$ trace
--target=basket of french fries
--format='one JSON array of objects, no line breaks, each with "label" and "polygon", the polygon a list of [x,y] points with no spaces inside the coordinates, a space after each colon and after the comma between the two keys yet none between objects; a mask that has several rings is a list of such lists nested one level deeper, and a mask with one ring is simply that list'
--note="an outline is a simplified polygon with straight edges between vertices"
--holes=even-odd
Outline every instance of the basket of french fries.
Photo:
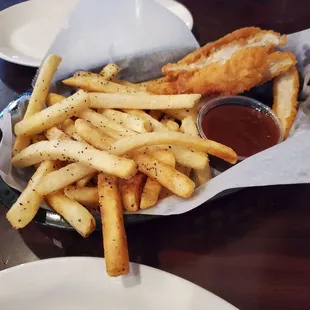
[{"label": "basket of french fries", "polygon": [[[127,274],[129,270],[129,260],[123,214],[139,214],[162,215],[185,213],[224,191],[243,187],[276,184],[305,183],[310,181],[308,175],[296,178],[286,163],[291,155],[288,150],[304,144],[305,134],[304,130],[294,137],[301,123],[308,131],[308,114],[301,109],[302,114],[297,114],[297,101],[299,82],[296,66],[296,58],[292,50],[280,51],[275,49],[286,45],[287,37],[276,32],[250,27],[238,30],[189,54],[177,62],[166,64],[162,69],[163,76],[155,79],[133,82],[122,78],[121,66],[112,62],[95,71],[79,70],[61,80],[61,84],[66,86],[66,93],[55,92],[51,88],[56,71],[62,60],[61,56],[53,54],[47,56],[38,73],[34,87],[22,117],[13,127],[15,138],[12,148],[11,163],[14,169],[22,170],[33,166],[33,172],[19,196],[7,213],[7,218],[14,228],[21,229],[33,220],[43,204],[60,216],[83,237],[89,236],[96,228],[96,217],[100,219],[102,226],[107,272],[112,276]],[[291,131],[292,137],[274,147],[249,158],[237,164],[238,154],[231,147],[219,142],[201,137],[197,126],[198,116],[202,103],[214,98],[240,94],[274,79],[274,102],[272,108],[281,125],[286,139]],[[234,166],[220,175],[210,166],[209,156],[218,158]],[[3,172],[3,162],[1,166],[3,180],[10,185],[9,178]],[[275,163],[269,160],[280,153],[283,157]],[[301,75],[305,77],[305,69],[300,69]],[[6,123],[10,118],[8,112],[5,116]],[[2,139],[1,151],[6,150]],[[297,152],[302,157],[304,152]]]}]

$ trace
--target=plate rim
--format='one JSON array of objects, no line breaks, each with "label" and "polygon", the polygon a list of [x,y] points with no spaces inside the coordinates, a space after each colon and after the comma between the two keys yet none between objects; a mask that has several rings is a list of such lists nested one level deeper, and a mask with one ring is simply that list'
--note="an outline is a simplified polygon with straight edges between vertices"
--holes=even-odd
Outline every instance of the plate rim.
[{"label": "plate rim", "polygon": [[[190,31],[192,31],[194,22],[193,16],[190,10],[182,3],[178,1],[174,0],[158,0],[158,4],[162,6],[180,19],[188,27]],[[44,57],[41,59],[37,59],[33,57],[25,55],[20,59],[19,57],[16,59],[0,51],[0,58],[8,62],[19,65],[37,68],[39,68]],[[46,5],[44,3],[49,3],[47,2],[54,3],[50,0],[41,1],[43,0],[27,0],[29,1],[20,2],[8,7],[0,12],[0,17],[6,14],[10,14],[7,12],[15,8],[23,6],[28,7],[35,6],[35,4],[40,3],[40,5]],[[165,6],[160,3],[166,3],[170,3],[168,2],[177,4],[181,8],[187,13],[188,19],[187,21],[178,16],[177,14],[171,11]],[[33,60],[29,59],[32,58]]]},{"label": "plate rim", "polygon": [[[93,266],[94,266],[100,262],[100,264],[105,265],[105,258],[101,257],[81,256],[67,256],[63,257],[57,257],[33,261],[14,266],[0,271],[0,281],[3,274],[4,276],[14,274],[21,269],[28,268],[32,268],[38,265],[41,266],[53,264],[62,264],[66,265],[71,263],[84,265],[88,263]],[[239,310],[236,307],[224,299],[220,297],[214,293],[188,280],[174,274],[161,269],[146,265],[132,262],[130,262],[131,271],[135,269],[134,267],[138,267],[144,271],[149,271],[154,272],[162,276],[167,277],[173,278],[177,280],[183,284],[190,286],[203,293],[213,298],[223,305],[227,306],[227,310]],[[103,276],[102,274],[102,279],[111,279],[105,272]],[[81,268],[82,272],[85,272],[86,268]],[[52,271],[51,265],[48,270]]]},{"label": "plate rim", "polygon": [[[25,55],[24,54],[22,59],[16,58],[18,59],[15,59],[2,52],[0,52],[0,59],[2,59],[8,62],[19,65],[37,68],[39,68],[44,57],[42,59],[38,59],[34,57]],[[17,3],[8,7],[1,11],[0,12],[0,18],[6,14],[13,14],[7,13],[11,10],[16,10],[17,7],[25,7],[29,10],[27,7],[33,7],[37,5],[41,5],[42,6],[46,5],[46,3],[51,3],[52,6],[54,0],[24,0],[23,2]],[[31,58],[34,60],[25,60],[25,58],[27,59]],[[11,33],[10,29],[8,32]],[[20,23],[23,24],[25,23]],[[3,45],[6,46],[8,45]]]}]

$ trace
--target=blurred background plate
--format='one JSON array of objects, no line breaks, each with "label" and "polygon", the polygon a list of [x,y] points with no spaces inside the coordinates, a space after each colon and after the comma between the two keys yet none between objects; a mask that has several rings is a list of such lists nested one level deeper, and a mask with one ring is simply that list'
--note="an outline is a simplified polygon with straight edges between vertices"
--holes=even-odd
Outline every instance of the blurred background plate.
[{"label": "blurred background plate", "polygon": [[[64,25],[70,12],[78,0],[31,0],[14,5],[0,12],[0,27],[1,31],[0,42],[0,58],[13,63],[34,67],[39,67],[42,60],[62,25]],[[176,1],[170,0],[155,0],[159,3],[171,11],[184,21],[191,30],[193,26],[193,19],[191,14],[186,7]]]},{"label": "blurred background plate", "polygon": [[112,278],[107,275],[103,258],[79,257],[69,257],[43,260],[14,267],[0,272],[0,309],[20,310],[24,309],[41,310],[63,309],[70,310],[94,310],[101,309],[126,310],[149,310],[154,309],[169,310],[173,309],[184,310],[199,310],[206,309],[229,310],[236,310],[236,308],[217,296],[188,281],[163,271],[142,265],[131,263],[130,267],[131,273],[127,276]]}]

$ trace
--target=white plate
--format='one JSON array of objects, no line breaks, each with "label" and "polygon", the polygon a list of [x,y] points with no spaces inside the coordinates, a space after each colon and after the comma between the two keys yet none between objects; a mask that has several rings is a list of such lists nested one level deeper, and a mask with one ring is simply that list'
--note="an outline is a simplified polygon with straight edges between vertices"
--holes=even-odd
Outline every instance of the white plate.
[{"label": "white plate", "polygon": [[0,58],[15,63],[35,67],[39,67],[43,58],[58,32],[61,25],[66,22],[68,14],[73,7],[77,0],[33,0],[21,3],[8,8],[0,13],[0,27],[1,31],[0,42]]},{"label": "white plate", "polygon": [[193,18],[189,10],[182,4],[176,1],[172,0],[155,0],[164,7],[168,9],[176,15],[182,20],[183,20],[190,30],[192,30],[193,26]]},{"label": "white plate", "polygon": [[[35,67],[39,67],[43,58],[58,32],[61,26],[65,23],[70,12],[77,0],[33,0],[21,3],[8,8],[0,13],[0,27],[1,31],[0,42],[0,58],[15,63]],[[193,27],[193,19],[191,13],[181,4],[172,0],[155,0],[163,6],[170,10],[183,20],[190,29]]]},{"label": "white plate", "polygon": [[100,309],[121,310],[147,310],[151,309],[162,310],[203,310],[207,309],[226,310],[237,310],[233,306],[211,293],[187,281],[167,273],[143,265],[131,264],[131,276],[116,278],[110,278],[106,275],[104,262],[102,258],[71,257],[43,260],[22,265],[0,272],[0,309],[21,310],[27,309],[38,310],[63,310],[96,310]]}]

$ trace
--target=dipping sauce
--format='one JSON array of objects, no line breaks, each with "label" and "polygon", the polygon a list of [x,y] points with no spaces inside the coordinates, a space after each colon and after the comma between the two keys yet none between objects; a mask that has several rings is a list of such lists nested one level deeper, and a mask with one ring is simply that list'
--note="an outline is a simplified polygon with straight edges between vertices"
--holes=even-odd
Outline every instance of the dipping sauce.
[{"label": "dipping sauce", "polygon": [[278,143],[281,135],[279,126],[271,116],[262,111],[249,106],[232,104],[227,103],[222,105],[217,106],[209,110],[202,118],[201,126],[204,133],[207,138],[221,143],[232,148],[237,153],[239,158],[241,157],[245,158],[264,150]]}]

